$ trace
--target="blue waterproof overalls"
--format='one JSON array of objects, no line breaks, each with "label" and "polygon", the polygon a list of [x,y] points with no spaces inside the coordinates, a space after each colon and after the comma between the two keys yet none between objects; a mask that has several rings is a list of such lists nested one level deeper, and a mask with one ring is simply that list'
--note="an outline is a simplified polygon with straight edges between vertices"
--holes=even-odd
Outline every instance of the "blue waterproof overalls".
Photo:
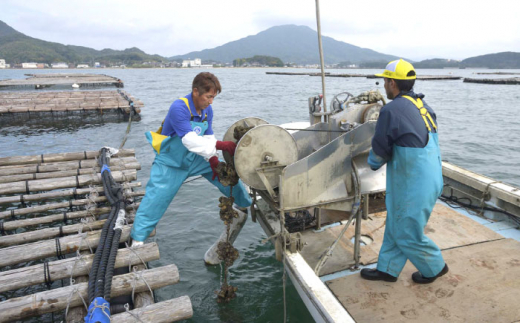
[{"label": "blue waterproof overalls", "polygon": [[[165,136],[161,134],[162,127],[156,132],[146,132],[147,141],[152,145],[156,154],[146,189],[146,193],[138,209],[132,229],[131,235],[134,240],[143,241],[149,236],[175,196],[183,182],[190,176],[202,175],[215,186],[225,195],[229,197],[230,193],[230,187],[225,187],[216,179],[212,180],[212,170],[209,163],[201,156],[189,151],[183,144],[180,136]],[[248,207],[252,202],[241,181],[233,189],[233,196],[237,205],[241,207]],[[181,98],[189,109],[191,116],[191,129],[201,137],[209,127],[206,114],[202,122],[194,122],[188,99]]]},{"label": "blue waterproof overalls", "polygon": [[[438,129],[420,98],[415,100],[409,96],[402,96],[410,101],[419,109],[428,130],[428,142],[424,148],[393,146],[393,154],[387,164],[386,198],[387,216],[383,244],[380,251],[377,265],[377,269],[393,276],[398,277],[408,258],[424,277],[434,277],[444,268],[445,264],[439,248],[435,243],[424,234],[424,230],[437,199],[441,195],[443,186],[442,165],[437,133],[433,133],[428,120],[435,129]],[[381,158],[370,151],[368,162],[372,168],[380,168],[384,162]]]}]

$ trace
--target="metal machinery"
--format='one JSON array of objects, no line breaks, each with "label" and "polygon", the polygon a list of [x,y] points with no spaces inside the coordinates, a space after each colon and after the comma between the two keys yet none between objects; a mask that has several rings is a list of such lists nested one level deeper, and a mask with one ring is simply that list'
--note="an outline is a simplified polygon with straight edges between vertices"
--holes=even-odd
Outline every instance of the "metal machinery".
[{"label": "metal machinery", "polygon": [[[321,209],[345,211],[346,218],[356,219],[355,259],[357,264],[359,256],[360,225],[362,214],[360,205],[361,197],[386,190],[386,166],[376,171],[369,170],[367,159],[378,115],[384,101],[379,91],[369,91],[355,97],[346,92],[335,96],[329,112],[321,112],[321,97],[309,97],[309,106],[310,122],[303,122],[280,125],[269,124],[264,120],[253,117],[243,119],[230,126],[223,139],[237,142],[234,160],[228,155],[224,156],[228,163],[234,163],[237,174],[252,190],[255,199],[258,193],[278,215],[304,210],[312,211],[317,214],[316,227],[321,228]],[[298,240],[286,232],[286,247],[294,252],[302,247]],[[237,141],[234,136],[235,128],[240,127],[251,128]],[[366,214],[368,197],[362,208]]]}]

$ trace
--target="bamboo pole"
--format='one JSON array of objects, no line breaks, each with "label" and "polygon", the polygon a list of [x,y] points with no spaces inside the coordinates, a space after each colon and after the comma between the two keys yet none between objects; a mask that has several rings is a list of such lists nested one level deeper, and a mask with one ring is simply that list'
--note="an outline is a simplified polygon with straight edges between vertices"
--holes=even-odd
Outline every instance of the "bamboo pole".
[{"label": "bamboo pole", "polygon": [[[81,152],[77,152],[57,153],[36,155],[26,156],[20,156],[6,157],[0,158],[0,166],[16,165],[29,164],[34,164],[56,162],[66,161],[79,160],[93,159],[99,156],[99,151],[85,151]],[[135,156],[135,149],[120,149],[119,152],[111,157],[124,157]]]},{"label": "bamboo pole", "polygon": [[[50,240],[36,242],[18,246],[14,246],[0,249],[0,267],[8,266],[32,260],[37,260],[59,255],[58,254],[57,246],[59,245],[63,255],[72,253],[78,250],[84,250],[97,247],[100,238],[101,230],[88,232],[80,234],[72,235]],[[129,238],[131,226],[125,225],[122,231],[120,242],[124,242]],[[60,241],[58,244],[56,240]]]},{"label": "bamboo pole", "polygon": [[[25,244],[38,241],[72,234],[76,234],[79,232],[83,232],[99,230],[101,229],[106,221],[106,219],[89,222],[50,228],[46,228],[33,231],[29,231],[17,234],[0,236],[0,248]],[[126,218],[128,223],[133,223],[135,214],[129,213]]]},{"label": "bamboo pole", "polygon": [[193,315],[193,311],[191,301],[188,296],[182,296],[177,298],[164,301],[155,304],[149,305],[144,308],[137,308],[131,311],[117,314],[110,317],[112,321],[120,323],[133,323],[137,321],[136,317],[142,322],[166,323],[179,321],[191,318]]},{"label": "bamboo pole", "polygon": [[[33,180],[55,178],[79,175],[84,175],[88,174],[99,173],[102,167],[94,167],[89,169],[74,169],[62,171],[41,173],[31,173],[10,175],[0,176],[0,183],[10,183],[24,181],[29,180]],[[119,165],[115,165],[109,168],[112,171],[116,171],[132,169],[139,170],[141,166],[139,163],[131,163],[133,164]]]},{"label": "bamboo pole", "polygon": [[[0,272],[0,293],[38,284],[45,283],[44,270],[44,263],[3,272]],[[93,254],[82,256],[80,260],[75,257],[54,261],[48,263],[51,282],[72,277],[88,275],[95,255]],[[153,242],[142,245],[141,247],[132,249],[128,248],[119,249],[117,253],[115,268],[119,268],[142,263],[142,261],[147,262],[159,259],[159,251],[157,243]]]},{"label": "bamboo pole", "polygon": [[[74,219],[105,214],[109,213],[111,209],[110,207],[103,207],[101,208],[96,208],[83,211],[70,212],[66,212],[40,217],[20,220],[8,221],[3,223],[4,229],[6,231],[11,231],[19,228],[51,223],[60,221],[64,221]],[[130,211],[135,208],[137,209],[140,203],[136,203],[133,205],[127,206],[125,210]]]},{"label": "bamboo pole", "polygon": [[[25,194],[12,196],[0,197],[0,204],[17,203],[22,203],[26,202],[39,201],[48,199],[68,197],[76,195],[84,195],[93,192],[101,193],[104,190],[102,186],[97,186],[95,187],[74,189],[70,189],[55,191],[37,194]],[[141,182],[130,183],[121,183],[124,189],[130,189],[141,186]]]},{"label": "bamboo pole", "polygon": [[[84,299],[88,297],[88,283],[81,283],[79,284],[65,287],[7,300],[0,303],[0,322],[9,322],[56,311],[64,310],[68,305],[72,307],[83,305],[81,297]],[[132,289],[136,292],[142,292],[148,289],[147,284],[153,289],[155,289],[174,284],[179,283],[179,275],[177,267],[174,264],[166,266],[152,269],[144,271],[140,274],[132,273],[122,275],[114,276],[112,283],[111,298],[132,293]]]},{"label": "bamboo pole", "polygon": [[[154,299],[153,294],[148,291],[143,292],[135,294],[134,301],[134,307],[137,308],[142,308],[155,303]],[[132,271],[137,272],[141,271],[146,269],[144,264],[139,264],[137,265],[132,267]]]},{"label": "bamboo pole", "polygon": [[[64,202],[51,203],[32,207],[28,207],[19,209],[14,209],[0,212],[0,219],[16,216],[37,213],[63,208],[68,208],[74,206],[80,206],[87,205],[93,203],[99,203],[106,202],[107,198],[104,196],[90,198],[77,200],[71,200]],[[145,195],[145,191],[137,191],[125,194],[125,197],[140,197]]]},{"label": "bamboo pole", "polygon": [[[99,167],[96,159],[89,159],[87,160],[81,160],[50,163],[23,165],[18,165],[0,166],[0,176],[19,174],[37,173],[54,172],[75,169],[81,169]],[[123,157],[119,158],[110,158],[109,166],[134,163],[139,161],[134,157]]]},{"label": "bamboo pole", "polygon": [[[84,318],[87,314],[87,309],[83,306],[79,306],[77,307],[69,308],[69,310],[66,314],[65,321],[68,323],[84,323]],[[88,283],[89,277],[88,275],[82,275],[84,276],[79,276],[74,278],[74,285],[81,283]],[[81,255],[87,255],[90,253],[87,251],[83,251],[82,250]]]},{"label": "bamboo pole", "polygon": [[[6,183],[23,181],[63,177],[79,175],[83,175],[95,173],[99,173],[101,171],[101,167],[94,167],[92,168],[74,169],[61,171],[40,173],[31,173],[11,175],[0,176],[0,183]],[[132,163],[120,165],[114,165],[110,167],[110,171],[117,171],[133,169],[138,170],[142,169],[140,163],[136,162]]]},{"label": "bamboo pole", "polygon": [[[101,174],[97,172],[96,174],[82,175],[49,179],[31,180],[22,182],[6,183],[0,184],[0,194],[7,194],[26,193],[40,191],[46,191],[63,188],[88,186],[92,184],[97,184],[102,183]],[[125,170],[123,171],[117,171],[111,172],[114,179],[117,182],[129,181],[136,180],[137,176],[137,170]]]}]

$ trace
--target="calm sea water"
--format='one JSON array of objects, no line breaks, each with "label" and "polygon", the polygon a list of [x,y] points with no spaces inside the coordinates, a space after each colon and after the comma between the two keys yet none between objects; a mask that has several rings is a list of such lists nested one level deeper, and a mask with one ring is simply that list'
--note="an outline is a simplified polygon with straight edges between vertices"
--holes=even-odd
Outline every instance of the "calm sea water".
[{"label": "calm sea water", "polygon": [[[194,316],[189,322],[279,322],[283,320],[282,265],[274,259],[274,251],[271,245],[260,243],[265,236],[260,226],[249,220],[235,243],[241,255],[230,270],[231,284],[238,287],[238,297],[228,304],[216,304],[214,292],[220,287],[221,267],[207,267],[203,261],[204,253],[225,228],[218,216],[217,199],[221,194],[203,179],[184,184],[158,226],[155,241],[159,243],[161,259],[151,263],[152,268],[173,263],[179,267],[181,283],[158,290],[159,301],[188,294],[193,304]],[[425,99],[436,112],[439,126],[440,145],[444,160],[504,182],[520,187],[520,145],[517,140],[520,133],[520,119],[517,114],[520,107],[520,85],[489,85],[465,83],[461,81],[417,81],[415,90],[426,95]],[[274,69],[211,69],[219,78],[224,90],[214,101],[214,130],[219,140],[234,122],[245,117],[258,116],[274,124],[308,120],[307,98],[321,92],[321,77],[265,75],[265,71],[282,71]],[[137,176],[145,188],[154,155],[144,136],[145,131],[157,129],[165,116],[172,101],[190,92],[192,79],[201,69],[128,69],[124,70],[88,70],[80,72],[102,73],[121,78],[125,83],[125,90],[145,103],[141,116],[142,120],[134,123],[125,148],[134,148],[142,167]],[[97,150],[104,146],[118,147],[126,130],[127,123],[106,123],[99,121],[81,126],[61,122],[56,126],[5,126],[0,129],[0,157],[91,150]],[[377,89],[384,93],[382,81],[362,78],[326,78],[326,92],[329,103],[334,94],[345,91],[356,95],[363,91]],[[288,321],[293,322],[313,322],[294,288],[288,279],[287,301]],[[466,77],[508,77],[504,76],[474,75],[487,70],[417,70],[420,75],[454,75]],[[28,71],[16,70],[0,70],[0,79],[21,78]],[[380,72],[374,70],[348,70],[353,73],[369,73]],[[344,73],[346,70],[330,70],[331,73]],[[307,70],[292,69],[283,71],[302,72]]]}]

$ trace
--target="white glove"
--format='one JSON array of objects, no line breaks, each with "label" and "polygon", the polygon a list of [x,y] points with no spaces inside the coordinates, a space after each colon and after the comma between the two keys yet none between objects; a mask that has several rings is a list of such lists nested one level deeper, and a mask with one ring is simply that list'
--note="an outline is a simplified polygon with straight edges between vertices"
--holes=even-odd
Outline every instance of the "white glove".
[{"label": "white glove", "polygon": [[217,155],[216,144],[217,141],[214,135],[199,136],[193,131],[186,134],[182,139],[183,144],[188,150],[201,156],[207,161],[212,157]]}]

